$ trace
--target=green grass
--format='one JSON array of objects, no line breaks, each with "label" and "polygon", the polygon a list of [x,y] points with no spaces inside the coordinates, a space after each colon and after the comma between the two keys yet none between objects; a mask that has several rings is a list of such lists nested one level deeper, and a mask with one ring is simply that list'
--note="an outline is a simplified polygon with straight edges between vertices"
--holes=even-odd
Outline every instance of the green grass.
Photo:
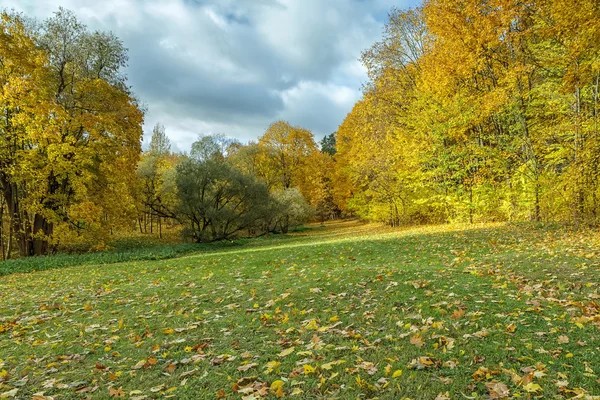
[{"label": "green grass", "polygon": [[151,247],[131,248],[118,249],[106,251],[74,254],[61,254],[50,256],[20,258],[3,262],[0,262],[0,276],[19,272],[23,273],[58,268],[77,266],[120,263],[128,261],[155,260],[167,259],[202,251],[207,248],[206,245],[201,245],[189,243],[177,244],[160,245]]},{"label": "green grass", "polygon": [[600,395],[600,313],[598,288],[600,279],[600,246],[594,232],[571,232],[556,228],[535,228],[524,226],[434,227],[394,230],[349,222],[296,233],[247,241],[237,246],[218,245],[176,258],[97,265],[83,265],[1,277],[0,287],[0,393],[16,394],[16,398],[31,398],[35,392],[54,399],[123,397],[140,399],[263,398],[280,396],[310,399],[486,398],[497,394],[525,398],[570,398],[579,394]]},{"label": "green grass", "polygon": [[[155,236],[148,237],[138,236],[117,240],[111,244],[111,250],[91,252],[65,253],[49,256],[19,258],[0,262],[0,276],[16,273],[22,273],[77,266],[111,264],[147,260],[164,260],[188,255],[232,248],[242,245],[260,245],[265,239],[274,242],[285,240],[290,236],[272,235],[266,238],[252,239],[240,239],[210,243],[163,243]],[[297,232],[308,232],[323,228],[317,227],[302,227],[297,228]]]}]

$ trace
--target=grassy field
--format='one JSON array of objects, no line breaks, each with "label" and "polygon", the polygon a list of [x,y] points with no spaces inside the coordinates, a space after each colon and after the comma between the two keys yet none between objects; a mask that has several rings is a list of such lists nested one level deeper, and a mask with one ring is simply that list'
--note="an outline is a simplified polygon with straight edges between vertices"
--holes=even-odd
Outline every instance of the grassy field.
[{"label": "grassy field", "polygon": [[[0,276],[0,398],[35,399],[107,398],[158,399],[270,398],[333,399],[377,398],[382,399],[512,398],[567,398],[600,395],[600,246],[597,235],[554,228],[494,225],[469,227],[445,226],[397,230],[345,221],[289,235],[247,241],[238,245],[213,245],[172,255],[176,258],[76,266],[77,261],[62,262],[62,268]],[[86,258],[81,264],[90,264],[94,258]]]}]

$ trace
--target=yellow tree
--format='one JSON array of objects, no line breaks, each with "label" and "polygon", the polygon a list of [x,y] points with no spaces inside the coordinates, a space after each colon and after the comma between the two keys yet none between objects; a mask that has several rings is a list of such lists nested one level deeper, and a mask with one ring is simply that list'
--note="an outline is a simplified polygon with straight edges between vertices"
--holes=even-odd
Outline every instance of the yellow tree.
[{"label": "yellow tree", "polygon": [[26,155],[25,150],[31,149],[31,145],[27,139],[28,134],[40,135],[45,117],[53,109],[48,84],[50,77],[49,71],[46,67],[47,61],[46,54],[39,50],[34,41],[29,35],[20,16],[2,13],[0,23],[0,83],[2,87],[0,94],[0,141],[0,186],[7,209],[9,224],[7,245],[2,248],[9,258],[12,250],[13,235],[17,236],[21,254],[27,251],[25,238],[31,231],[30,221],[21,204],[23,190],[17,176],[34,172],[36,167],[29,166],[26,170],[22,165]]},{"label": "yellow tree", "polygon": [[269,126],[264,135],[259,138],[258,145],[262,151],[260,155],[260,166],[258,170],[258,175],[265,180],[271,189],[286,189],[297,187],[310,202],[311,184],[311,168],[314,168],[314,163],[311,163],[311,159],[318,151],[312,132],[304,128],[293,126],[284,121],[277,121]]},{"label": "yellow tree", "polygon": [[540,16],[536,19],[539,39],[533,50],[537,58],[547,72],[544,84],[540,89],[540,97],[545,99],[537,104],[538,112],[546,117],[540,121],[553,140],[547,157],[560,181],[555,194],[559,197],[561,192],[569,194],[566,204],[571,218],[579,222],[586,220],[594,223],[598,223],[598,205],[600,145],[598,125],[598,90],[600,79],[600,3],[594,0],[556,1],[540,0]]},{"label": "yellow tree", "polygon": [[[33,60],[22,64],[21,70],[13,68],[5,71],[4,87],[19,79],[33,88],[16,97],[3,108],[11,118],[2,131],[5,145],[3,151],[10,154],[2,168],[4,197],[10,199],[12,224],[21,255],[45,254],[61,243],[93,243],[100,246],[107,241],[110,230],[127,223],[129,212],[134,211],[131,190],[140,151],[141,127],[144,115],[127,87],[119,69],[126,64],[127,56],[122,43],[111,34],[89,33],[70,12],[61,9],[54,17],[46,21],[39,32],[27,32],[17,16],[5,16],[3,33],[7,36],[2,57],[6,59]],[[18,117],[11,110],[19,110]]]}]

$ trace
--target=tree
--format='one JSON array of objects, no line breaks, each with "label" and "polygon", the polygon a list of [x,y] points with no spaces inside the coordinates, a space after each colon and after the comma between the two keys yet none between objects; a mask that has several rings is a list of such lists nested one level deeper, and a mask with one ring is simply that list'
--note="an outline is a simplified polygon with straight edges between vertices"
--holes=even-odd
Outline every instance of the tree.
[{"label": "tree", "polygon": [[307,173],[310,166],[308,162],[309,157],[318,150],[312,134],[309,130],[299,127],[295,127],[284,121],[277,121],[269,126],[265,133],[259,140],[258,144],[263,150],[259,175],[268,183],[271,188],[288,189],[295,186],[299,188],[305,196],[308,191]]},{"label": "tree", "polygon": [[271,197],[266,186],[251,176],[240,171],[227,161],[221,150],[222,137],[205,136],[193,144],[191,156],[183,160],[177,167],[176,181],[179,201],[176,213],[179,220],[185,223],[188,234],[196,241],[210,241],[228,239],[242,231],[263,232],[266,226],[271,226],[270,222],[274,217],[274,208],[276,204]]},{"label": "tree", "polygon": [[320,149],[322,153],[326,153],[330,155],[330,156],[334,156],[335,155],[337,151],[336,146],[336,142],[335,133],[330,133],[332,134],[326,135],[321,139],[320,144]]},{"label": "tree", "polygon": [[151,154],[160,156],[167,155],[171,153],[171,144],[170,140],[166,134],[165,129],[163,125],[158,122],[154,127],[148,151]]},{"label": "tree", "polygon": [[[111,229],[127,224],[134,209],[131,189],[134,185],[136,163],[139,156],[143,112],[125,85],[125,78],[120,72],[127,60],[127,54],[120,40],[111,34],[91,33],[68,11],[61,9],[53,17],[44,22],[39,30],[26,29],[19,16],[2,14],[2,82],[6,92],[1,111],[6,117],[0,133],[3,138],[3,163],[0,167],[0,178],[3,194],[8,205],[11,224],[21,255],[45,254],[65,242],[94,243],[101,248]],[[19,90],[12,90],[19,81]]]},{"label": "tree", "polygon": [[175,179],[176,166],[179,161],[180,157],[170,152],[171,144],[162,125],[158,124],[154,127],[148,151],[142,155],[137,167],[137,177],[139,185],[138,191],[139,195],[138,223],[141,232],[147,233],[148,222],[150,226],[150,233],[152,233],[155,220],[160,238],[162,234],[162,223],[164,219],[174,219],[176,216],[174,212],[178,200]]},{"label": "tree", "polygon": [[297,226],[307,222],[314,214],[314,210],[306,201],[298,189],[294,188],[290,188],[275,192],[274,197],[277,202],[277,207],[279,211],[276,215],[274,222],[274,230],[278,230],[283,233],[287,233],[291,227]]}]

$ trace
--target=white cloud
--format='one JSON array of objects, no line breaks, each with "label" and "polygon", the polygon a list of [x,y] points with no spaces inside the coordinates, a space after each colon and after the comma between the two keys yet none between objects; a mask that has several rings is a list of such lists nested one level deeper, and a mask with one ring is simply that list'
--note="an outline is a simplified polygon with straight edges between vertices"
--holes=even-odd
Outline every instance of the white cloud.
[{"label": "white cloud", "polygon": [[199,133],[223,133],[244,141],[258,137],[273,120],[282,119],[310,128],[318,136],[334,131],[359,97],[361,84],[366,80],[366,71],[358,60],[362,51],[381,37],[382,18],[392,6],[403,7],[417,4],[420,0],[107,0],[0,0],[0,8],[12,8],[38,18],[48,18],[60,5],[75,12],[80,19],[92,29],[111,30],[120,36],[130,51],[129,82],[138,96],[148,107],[145,130],[149,133],[156,122],[164,123],[169,136],[180,150],[187,150]]},{"label": "white cloud", "polygon": [[296,125],[300,125],[312,130],[317,137],[334,132],[345,116],[359,98],[360,94],[357,90],[351,87],[329,83],[323,83],[311,81],[302,81],[296,86],[286,91],[281,94],[285,106],[281,114],[282,118]]}]

